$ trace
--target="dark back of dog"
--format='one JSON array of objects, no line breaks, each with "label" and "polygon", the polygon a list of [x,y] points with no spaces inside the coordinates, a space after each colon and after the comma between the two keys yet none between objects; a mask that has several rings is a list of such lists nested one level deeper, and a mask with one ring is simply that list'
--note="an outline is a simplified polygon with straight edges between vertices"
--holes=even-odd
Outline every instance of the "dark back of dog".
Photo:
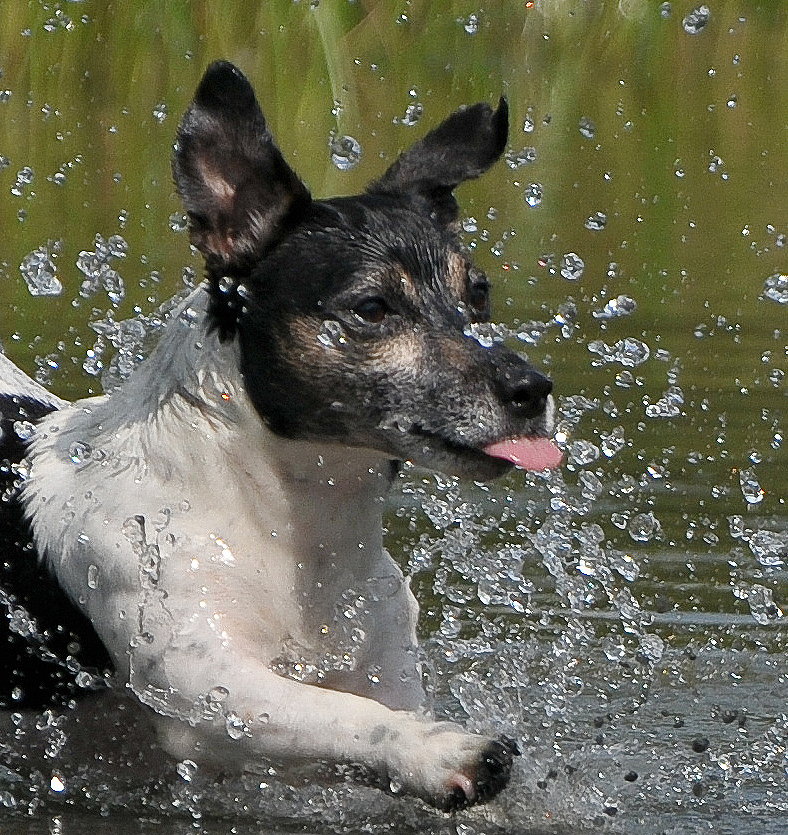
[{"label": "dark back of dog", "polygon": [[19,490],[25,471],[24,459],[28,440],[37,420],[55,409],[51,398],[39,399],[21,392],[0,394],[0,615],[0,707],[11,709],[38,709],[61,706],[89,691],[111,666],[107,653],[88,620],[68,598],[39,559],[33,544],[31,532],[19,500]]}]

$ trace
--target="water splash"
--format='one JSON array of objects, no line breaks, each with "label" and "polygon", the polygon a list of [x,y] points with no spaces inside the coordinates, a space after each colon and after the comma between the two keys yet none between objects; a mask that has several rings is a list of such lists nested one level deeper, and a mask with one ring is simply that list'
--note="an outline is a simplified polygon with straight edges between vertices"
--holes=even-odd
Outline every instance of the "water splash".
[{"label": "water splash", "polygon": [[766,299],[782,305],[788,304],[788,274],[774,273],[766,279],[761,297],[762,299]]},{"label": "water splash", "polygon": [[598,211],[595,212],[587,218],[584,224],[584,227],[592,231],[601,231],[607,226],[607,216],[604,212]]},{"label": "water splash", "polygon": [[650,349],[646,343],[633,337],[628,337],[610,346],[600,340],[593,340],[588,345],[588,350],[592,353],[599,355],[599,359],[592,362],[592,365],[597,366],[613,363],[620,364],[628,368],[634,368],[646,362],[650,357]]},{"label": "water splash", "polygon": [[578,281],[582,276],[585,269],[585,264],[583,260],[577,253],[570,252],[563,255],[561,260],[560,273],[563,278],[570,281]]},{"label": "water splash", "polygon": [[586,117],[581,117],[579,124],[579,131],[581,135],[588,139],[594,139],[596,135],[596,125],[592,120]]},{"label": "water splash", "polygon": [[465,19],[459,19],[458,23],[461,23],[465,32],[470,35],[474,35],[478,33],[479,29],[479,16],[473,12]]},{"label": "water splash", "polygon": [[76,266],[85,277],[80,286],[79,295],[83,298],[91,298],[102,286],[113,306],[118,306],[125,297],[125,284],[123,278],[111,265],[112,260],[126,258],[128,251],[128,244],[121,235],[112,235],[106,240],[98,233],[94,241],[94,250],[84,250],[79,253],[76,262]]},{"label": "water splash", "polygon": [[604,320],[613,319],[630,315],[636,311],[637,307],[637,302],[631,297],[623,294],[617,296],[606,303],[602,309],[592,311],[592,317]]},{"label": "water splash", "polygon": [[24,257],[19,268],[32,296],[57,296],[63,294],[63,286],[56,274],[55,260],[62,247],[62,241],[49,241],[44,245],[37,248]]},{"label": "water splash", "polygon": [[507,166],[511,169],[516,169],[535,162],[537,158],[537,152],[534,147],[528,146],[517,151],[512,150],[506,151],[505,159]]},{"label": "water splash", "polygon": [[697,35],[705,29],[711,18],[711,12],[709,6],[704,4],[697,7],[687,14],[683,20],[682,25],[685,32],[691,35]]},{"label": "water splash", "polygon": [[419,123],[424,113],[424,105],[417,99],[418,94],[416,90],[412,88],[410,95],[413,101],[409,102],[402,117],[393,119],[393,123],[411,127]]},{"label": "water splash", "polygon": [[543,199],[544,193],[542,185],[534,181],[527,186],[524,192],[524,201],[529,207],[534,208],[540,205]]}]

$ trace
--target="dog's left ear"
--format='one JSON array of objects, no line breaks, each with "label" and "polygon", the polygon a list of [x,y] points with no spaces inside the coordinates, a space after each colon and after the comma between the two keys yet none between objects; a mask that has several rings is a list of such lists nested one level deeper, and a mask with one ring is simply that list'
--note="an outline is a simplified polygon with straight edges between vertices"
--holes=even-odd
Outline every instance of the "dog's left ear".
[{"label": "dog's left ear", "polygon": [[218,60],[208,68],[178,129],[173,161],[175,183],[189,217],[192,241],[205,257],[210,277],[217,282],[221,276],[240,277],[282,236],[310,203],[309,192],[286,162],[273,140],[250,83],[233,64]]},{"label": "dog's left ear", "polygon": [[483,102],[457,111],[399,157],[380,179],[369,185],[367,192],[373,194],[410,195],[425,201],[428,210],[440,225],[449,225],[457,220],[460,210],[452,192],[461,182],[481,176],[500,156],[506,145],[508,134],[508,104],[502,97],[496,110]]}]

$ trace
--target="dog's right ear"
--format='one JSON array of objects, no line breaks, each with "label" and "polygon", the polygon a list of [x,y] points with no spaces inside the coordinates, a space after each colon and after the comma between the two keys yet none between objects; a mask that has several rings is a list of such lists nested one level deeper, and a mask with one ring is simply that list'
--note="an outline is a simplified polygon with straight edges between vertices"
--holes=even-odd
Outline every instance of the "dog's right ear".
[{"label": "dog's right ear", "polygon": [[176,186],[188,214],[192,241],[205,257],[211,279],[218,282],[222,276],[243,277],[259,258],[276,243],[310,203],[309,192],[285,160],[274,142],[250,83],[233,64],[218,60],[208,68],[178,129],[173,161],[173,169]]}]

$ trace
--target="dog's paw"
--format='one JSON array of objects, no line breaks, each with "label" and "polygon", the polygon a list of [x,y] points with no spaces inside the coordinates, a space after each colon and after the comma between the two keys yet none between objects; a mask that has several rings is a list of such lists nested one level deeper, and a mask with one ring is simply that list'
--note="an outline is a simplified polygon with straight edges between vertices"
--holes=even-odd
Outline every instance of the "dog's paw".
[{"label": "dog's paw", "polygon": [[[447,812],[459,810],[474,804],[487,802],[495,796],[508,784],[514,757],[520,754],[516,744],[506,737],[493,740],[460,731],[457,726],[441,724],[431,727],[423,736],[417,750],[411,752],[411,761],[400,773],[403,784],[402,789],[416,794],[435,807]],[[397,784],[396,777],[393,786]]]},{"label": "dog's paw", "polygon": [[485,803],[496,795],[508,784],[514,757],[521,753],[514,742],[505,736],[495,740],[488,740],[476,761],[465,765],[449,778],[448,785],[450,790],[435,798],[433,804],[444,811],[455,811],[476,803]]}]

